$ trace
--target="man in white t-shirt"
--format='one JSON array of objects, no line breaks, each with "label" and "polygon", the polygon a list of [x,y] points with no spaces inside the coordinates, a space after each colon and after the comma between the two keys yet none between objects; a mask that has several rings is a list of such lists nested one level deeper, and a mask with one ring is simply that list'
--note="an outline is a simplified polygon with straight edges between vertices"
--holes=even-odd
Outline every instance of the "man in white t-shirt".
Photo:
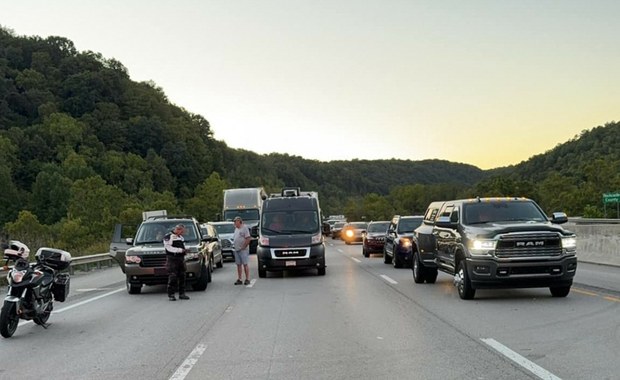
[{"label": "man in white t-shirt", "polygon": [[[249,275],[249,246],[251,239],[251,235],[248,227],[243,222],[241,217],[237,216],[234,219],[235,230],[233,236],[234,257],[237,268],[238,280],[233,284],[238,285],[244,284],[249,285],[250,284]],[[242,268],[245,275],[245,282],[242,282]]]}]

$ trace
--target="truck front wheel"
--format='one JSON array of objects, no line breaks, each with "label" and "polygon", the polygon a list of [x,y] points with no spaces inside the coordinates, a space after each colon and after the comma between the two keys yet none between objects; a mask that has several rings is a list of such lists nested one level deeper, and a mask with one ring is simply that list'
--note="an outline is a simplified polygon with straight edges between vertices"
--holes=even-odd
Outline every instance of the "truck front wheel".
[{"label": "truck front wheel", "polygon": [[458,265],[456,273],[454,277],[454,284],[456,285],[460,298],[466,300],[473,299],[475,295],[475,289],[472,287],[471,282],[468,276],[465,260],[461,260]]},{"label": "truck front wheel", "polygon": [[569,294],[571,286],[566,286],[564,287],[550,287],[550,291],[553,297],[565,297]]}]

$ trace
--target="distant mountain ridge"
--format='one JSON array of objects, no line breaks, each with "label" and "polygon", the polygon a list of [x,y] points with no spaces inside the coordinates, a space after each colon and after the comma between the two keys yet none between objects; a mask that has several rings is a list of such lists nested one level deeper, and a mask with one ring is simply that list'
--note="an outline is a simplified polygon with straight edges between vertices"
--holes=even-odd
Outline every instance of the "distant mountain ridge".
[{"label": "distant mountain ridge", "polygon": [[[590,189],[587,198],[571,197],[573,203],[592,202],[593,208],[599,192],[616,186],[615,166],[620,159],[620,124],[613,122],[584,132],[567,142],[516,165],[484,171],[472,165],[436,159],[420,160],[359,160],[322,162],[279,153],[260,155],[246,150],[229,148],[224,141],[214,140],[208,120],[169,102],[163,90],[151,82],[133,82],[122,63],[93,52],[78,52],[71,41],[61,37],[19,37],[0,26],[0,71],[3,80],[0,86],[0,178],[6,189],[0,199],[0,225],[15,219],[20,210],[32,210],[43,223],[57,223],[70,212],[73,217],[80,211],[78,206],[71,212],[71,202],[76,202],[75,187],[86,181],[116,195],[108,211],[111,222],[128,206],[139,208],[163,202],[177,202],[178,207],[189,207],[213,173],[217,173],[226,187],[264,187],[270,192],[285,186],[298,186],[304,189],[319,191],[326,211],[337,213],[350,199],[360,199],[370,194],[386,197],[399,187],[418,186],[417,191],[426,192],[429,198],[449,196],[430,186],[448,184],[455,195],[509,194],[526,195],[552,200],[554,186],[560,190],[583,186],[584,178],[601,185]],[[605,174],[601,172],[599,160],[610,164]],[[587,205],[575,206],[577,212]],[[594,180],[597,175],[608,180]],[[48,193],[56,185],[53,196]]]}]

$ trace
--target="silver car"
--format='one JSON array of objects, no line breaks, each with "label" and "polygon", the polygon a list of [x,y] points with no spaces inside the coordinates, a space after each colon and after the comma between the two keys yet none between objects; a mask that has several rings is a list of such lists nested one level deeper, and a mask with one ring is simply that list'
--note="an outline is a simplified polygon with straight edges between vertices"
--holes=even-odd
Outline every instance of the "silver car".
[{"label": "silver car", "polygon": [[214,227],[217,231],[220,238],[221,247],[222,255],[224,259],[229,259],[234,260],[233,236],[235,228],[234,223],[230,221],[222,221],[220,222],[209,222],[208,224]]}]

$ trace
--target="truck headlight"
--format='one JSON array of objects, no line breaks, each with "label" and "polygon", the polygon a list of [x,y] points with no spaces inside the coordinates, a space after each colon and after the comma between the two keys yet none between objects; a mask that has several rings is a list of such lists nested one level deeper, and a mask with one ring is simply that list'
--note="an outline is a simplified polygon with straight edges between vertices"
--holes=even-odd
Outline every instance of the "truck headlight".
[{"label": "truck headlight", "polygon": [[474,239],[470,244],[470,254],[478,256],[485,256],[492,255],[493,251],[495,250],[497,241],[496,240]]},{"label": "truck headlight", "polygon": [[568,237],[563,237],[562,240],[562,247],[568,251],[575,251],[576,249],[577,241],[576,237],[572,236]]},{"label": "truck headlight", "polygon": [[323,241],[323,237],[322,233],[318,233],[318,234],[312,236],[311,243],[312,244],[318,244],[322,242]]}]

